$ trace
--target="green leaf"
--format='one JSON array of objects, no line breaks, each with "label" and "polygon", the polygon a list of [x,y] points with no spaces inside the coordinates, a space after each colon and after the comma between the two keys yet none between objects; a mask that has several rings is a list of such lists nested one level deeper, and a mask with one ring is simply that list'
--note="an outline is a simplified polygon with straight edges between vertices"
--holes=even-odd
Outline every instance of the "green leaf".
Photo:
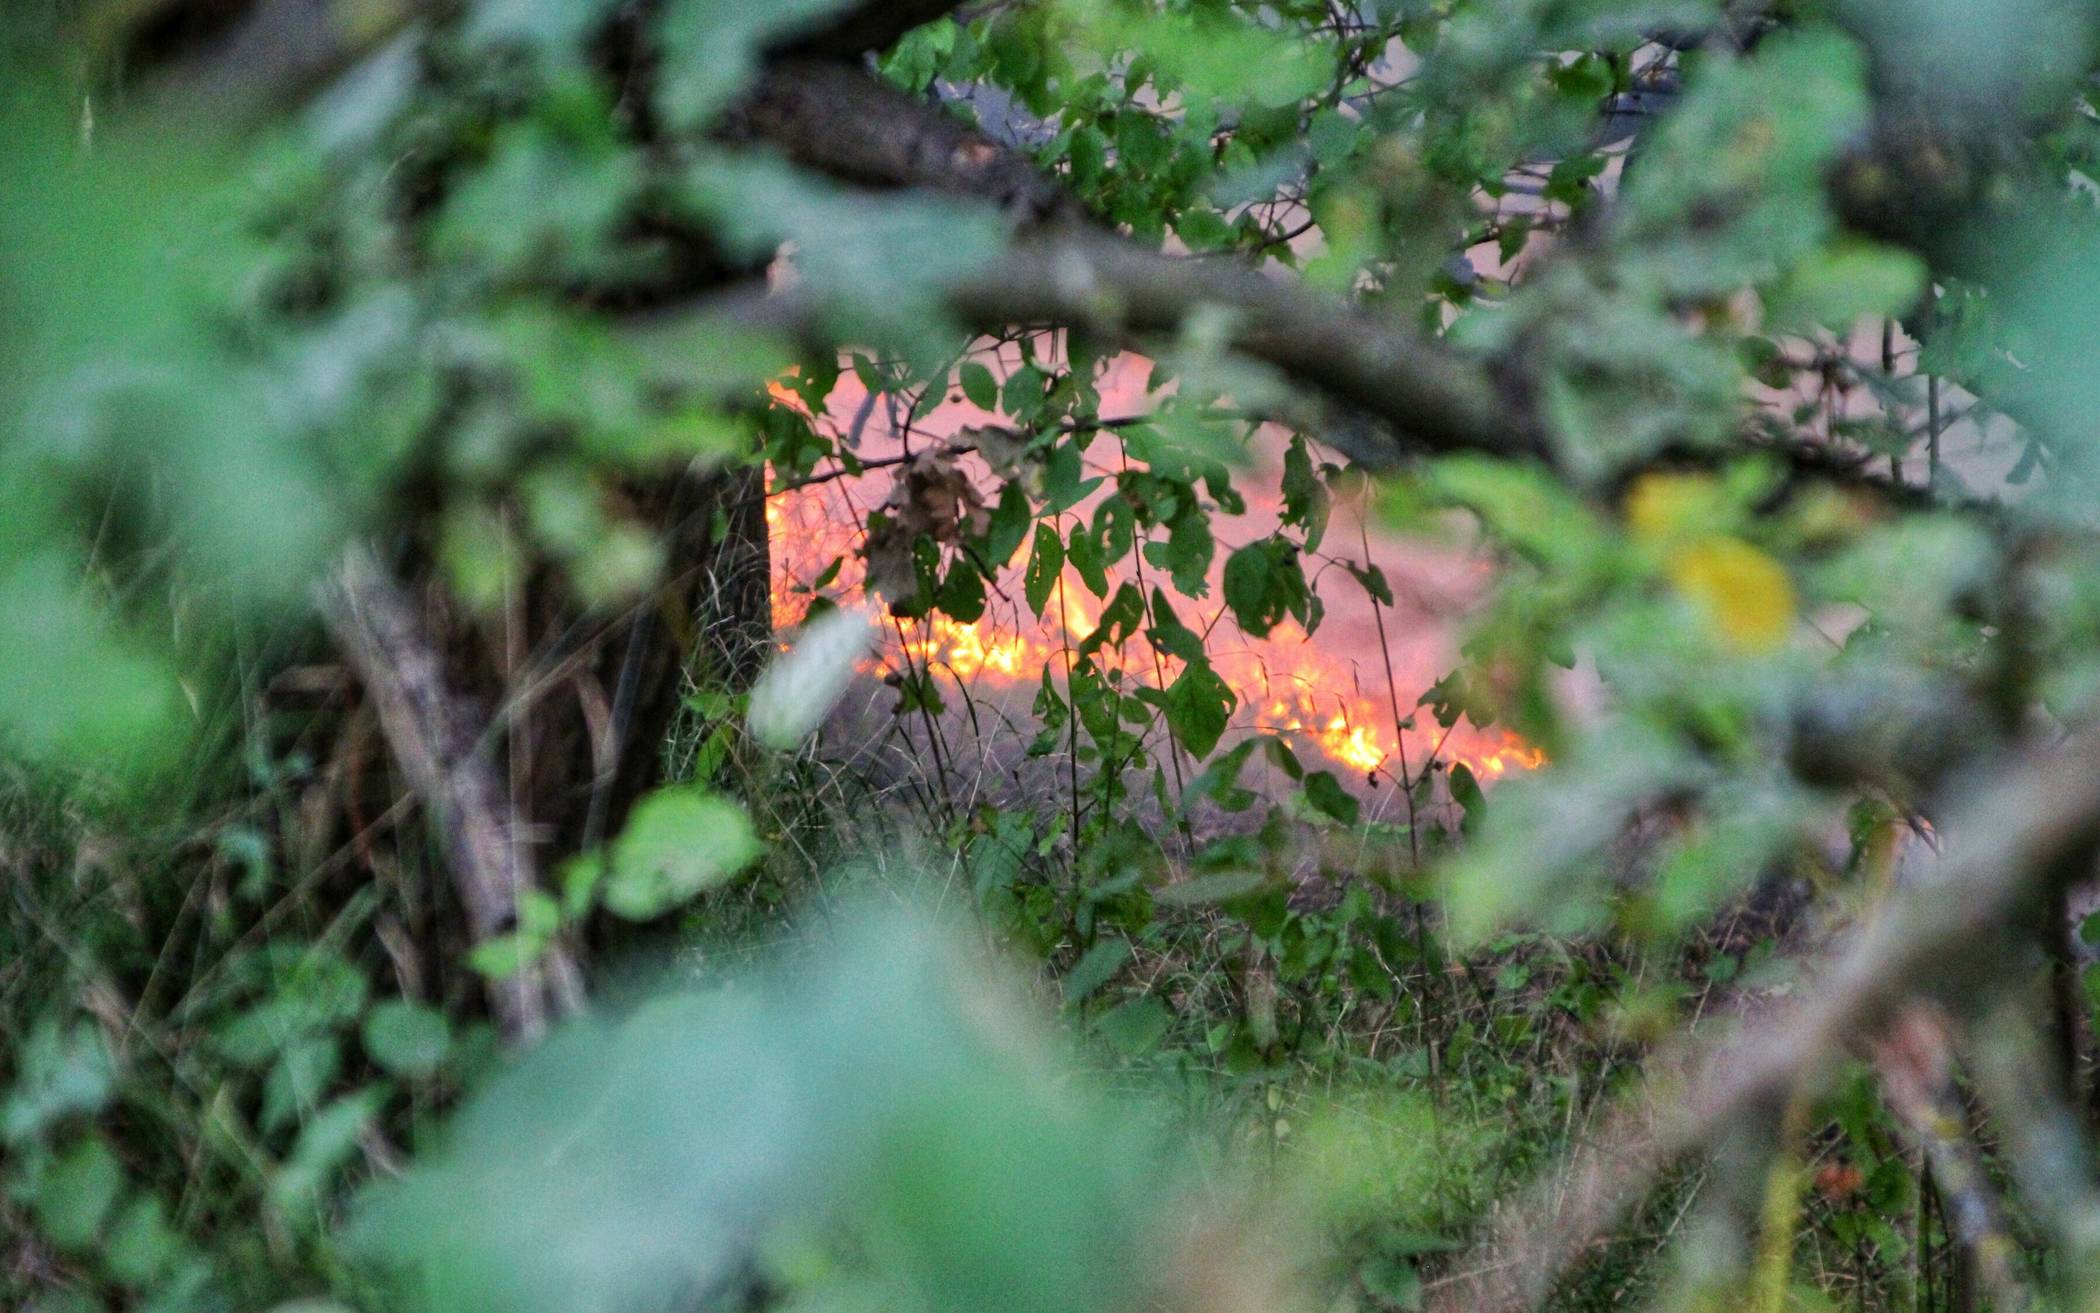
[{"label": "green leaf", "polygon": [[1155,539],[1147,543],[1143,555],[1148,562],[1168,571],[1174,587],[1185,596],[1200,598],[1208,594],[1208,575],[1216,547],[1207,512],[1196,504],[1192,490],[1168,523],[1169,537],[1163,541]]},{"label": "green leaf", "polygon": [[1265,542],[1241,547],[1228,558],[1223,577],[1225,599],[1241,629],[1254,636],[1266,636],[1281,616],[1281,609],[1272,605],[1271,577],[1275,559]]},{"label": "green leaf", "polygon": [[1172,1026],[1173,1016],[1167,1005],[1154,995],[1144,994],[1126,1001],[1101,1016],[1095,1023],[1095,1031],[1109,1044],[1126,1055],[1137,1056],[1154,1049]]},{"label": "green leaf", "polygon": [[[1163,82],[1203,104],[1216,100],[1269,108],[1293,105],[1328,84],[1334,76],[1335,52],[1328,42],[1277,32],[1221,6],[1205,6],[1199,18],[1183,14],[1153,14],[1149,8],[1124,10],[1100,6],[1094,38],[1110,47],[1133,46],[1152,62]],[[1140,116],[1149,125],[1150,116],[1128,115],[1118,125]]]},{"label": "green leaf", "polygon": [[1105,480],[1101,477],[1086,477],[1080,450],[1076,443],[1067,442],[1054,445],[1049,448],[1042,470],[1041,496],[1045,513],[1058,514],[1071,509],[1087,499]]},{"label": "green leaf", "polygon": [[1367,1291],[1384,1306],[1396,1309],[1403,1313],[1416,1313],[1423,1305],[1421,1281],[1415,1265],[1405,1259],[1378,1254],[1366,1261],[1359,1273]]},{"label": "green leaf", "polygon": [[1132,550],[1135,542],[1135,511],[1130,501],[1118,491],[1103,497],[1096,507],[1092,523],[1092,533],[1100,548],[1104,565],[1114,565]]},{"label": "green leaf", "polygon": [[1063,1000],[1068,1007],[1084,1000],[1114,976],[1133,956],[1131,945],[1122,938],[1109,938],[1096,943],[1074,965],[1061,982]]},{"label": "green leaf", "polygon": [[[576,921],[587,915],[595,903],[598,887],[605,873],[605,856],[601,850],[593,850],[570,857],[558,869],[558,882],[560,887],[559,920]],[[695,778],[704,778],[697,769]]]},{"label": "green leaf", "polygon": [[629,920],[651,920],[733,877],[758,857],[762,848],[743,809],[719,796],[682,787],[660,790],[639,804],[614,846],[604,896],[606,908]]},{"label": "green leaf", "polygon": [[1897,316],[1915,305],[1927,287],[1929,275],[1923,259],[1912,252],[1885,244],[1847,238],[1824,246],[1794,266],[1769,305],[1772,317],[1779,326],[1809,327],[1818,325],[1840,330],[1848,329],[1864,316]]},{"label": "green leaf", "polygon": [[1083,526],[1075,526],[1071,535],[1068,550],[1068,559],[1088,589],[1097,597],[1108,596],[1109,583],[1105,563],[1096,536]]},{"label": "green leaf", "polygon": [[1654,282],[1684,296],[1715,293],[1768,277],[1818,247],[1834,226],[1824,184],[1826,169],[1839,152],[1865,128],[1871,115],[1865,52],[1855,40],[1828,26],[1806,24],[1771,36],[1750,58],[1704,61],[1685,93],[1646,146],[1649,153],[1629,173],[1619,201],[1619,238]]},{"label": "green leaf", "polygon": [[1606,552],[1607,532],[1597,516],[1563,485],[1537,467],[1463,455],[1439,461],[1430,469],[1427,483],[1434,496],[1474,510],[1497,535],[1536,558],[1576,569]]},{"label": "green leaf", "polygon": [[1197,801],[1208,799],[1227,812],[1241,812],[1258,799],[1254,791],[1239,785],[1239,778],[1248,760],[1262,740],[1249,738],[1213,760],[1185,787],[1181,809],[1185,817]]},{"label": "green leaf", "polygon": [[989,368],[977,361],[969,361],[962,365],[959,372],[959,381],[966,398],[974,405],[986,411],[996,411],[1000,395],[998,383]]},{"label": "green leaf", "polygon": [[1206,662],[1193,662],[1187,666],[1168,689],[1167,720],[1174,737],[1196,758],[1207,756],[1225,731],[1237,699],[1232,690]]},{"label": "green leaf", "polygon": [[1317,624],[1311,592],[1305,580],[1296,547],[1276,537],[1238,549],[1228,560],[1224,574],[1225,597],[1243,631],[1255,636],[1267,636],[1285,616],[1295,616],[1309,633]]},{"label": "green leaf", "polygon": [[166,732],[175,706],[176,679],[159,655],[134,642],[101,613],[74,569],[58,552],[45,552],[26,560],[0,561],[0,615],[39,617],[35,629],[0,627],[0,729],[30,757],[108,761]]},{"label": "green leaf", "polygon": [[1009,374],[1001,390],[1000,399],[1002,407],[1007,413],[1024,422],[1032,421],[1042,412],[1045,402],[1045,375],[1032,364],[1023,364]]},{"label": "green leaf", "polygon": [[304,1125],[289,1154],[269,1185],[271,1201],[287,1213],[304,1214],[315,1204],[335,1173],[356,1149],[360,1133],[382,1106],[387,1092],[378,1086],[348,1094],[330,1103]]},{"label": "green leaf", "polygon": [[952,618],[965,625],[973,624],[985,614],[986,598],[983,577],[975,563],[966,556],[959,555],[952,560],[935,595],[936,606]]},{"label": "green leaf", "polygon": [[1082,658],[1089,657],[1109,646],[1120,647],[1143,623],[1143,600],[1134,585],[1126,582],[1119,586],[1114,596],[1100,614],[1094,630],[1081,641],[1077,652]]},{"label": "green leaf", "polygon": [[391,1074],[407,1078],[427,1077],[442,1064],[451,1046],[450,1024],[443,1014],[406,999],[396,999],[378,1002],[367,1015],[362,1032],[363,1047],[376,1065]]},{"label": "green leaf", "polygon": [[1024,575],[1024,595],[1031,610],[1040,617],[1056,585],[1064,564],[1064,547],[1054,524],[1043,522],[1036,526],[1033,550]]},{"label": "green leaf", "polygon": [[90,1249],[123,1188],[123,1170],[113,1151],[98,1137],[88,1136],[73,1143],[35,1180],[33,1204],[43,1236],[63,1251],[80,1252]]},{"label": "green leaf", "polygon": [[182,1256],[186,1248],[184,1237],[168,1223],[165,1205],[156,1195],[140,1194],[125,1208],[112,1225],[103,1253],[103,1261],[111,1276],[129,1285],[143,1287],[155,1282]]},{"label": "green leaf", "polygon": [[1152,625],[1146,636],[1159,651],[1185,662],[1201,662],[1206,658],[1201,636],[1181,623],[1163,591],[1155,587],[1152,600]]},{"label": "green leaf", "polygon": [[614,0],[483,0],[471,7],[471,17],[465,28],[467,37],[477,43],[517,44],[553,57],[565,58],[579,48],[588,34],[613,8]]},{"label": "green leaf", "polygon": [[700,128],[740,90],[756,66],[756,59],[768,39],[787,34],[840,7],[841,0],[772,0],[760,5],[741,0],[672,0],[661,17],[664,61],[657,75],[657,103],[669,124],[682,129]]},{"label": "green leaf", "polygon": [[515,975],[535,962],[547,947],[546,941],[540,937],[514,932],[491,937],[476,946],[469,952],[467,960],[470,967],[487,978],[499,980]]},{"label": "green leaf", "polygon": [[[850,685],[856,665],[866,654],[872,638],[872,626],[865,611],[840,608],[804,622],[787,653],[774,659],[751,690],[746,720],[753,734],[767,746],[783,752],[796,746],[820,726]],[[974,566],[959,559],[951,569],[940,598],[944,608],[961,620],[973,595],[977,614],[982,613],[983,591]]]},{"label": "green leaf", "polygon": [[1192,251],[1209,251],[1225,246],[1232,240],[1232,228],[1219,212],[1206,206],[1195,206],[1183,211],[1176,223],[1176,230],[1185,245]]},{"label": "green leaf", "polygon": [[1302,436],[1295,436],[1285,452],[1285,466],[1281,486],[1285,507],[1283,522],[1300,526],[1304,531],[1304,549],[1309,552],[1317,550],[1326,528],[1330,506],[1328,490],[1315,471],[1307,444]]},{"label": "green leaf", "polygon": [[1396,604],[1394,595],[1382,570],[1375,565],[1360,566],[1352,562],[1344,562],[1345,567],[1372,598],[1381,605],[1391,607]]},{"label": "green leaf", "polygon": [[1007,566],[1028,536],[1028,527],[1034,515],[1027,498],[1018,481],[1009,481],[1002,489],[999,500],[990,516],[982,550],[985,562],[994,572]]},{"label": "green leaf", "polygon": [[98,1029],[85,1019],[65,1026],[49,1016],[36,1025],[20,1052],[16,1078],[0,1115],[0,1139],[12,1144],[24,1141],[65,1117],[98,1113],[110,1097],[115,1067]]},{"label": "green leaf", "polygon": [[1479,825],[1486,798],[1469,766],[1461,762],[1453,765],[1449,774],[1449,786],[1453,800],[1462,810],[1462,829],[1469,834]]},{"label": "green leaf", "polygon": [[321,1035],[298,1040],[286,1048],[265,1079],[260,1123],[265,1131],[275,1130],[303,1116],[317,1106],[321,1095],[334,1079],[341,1065],[341,1045],[331,1036]]},{"label": "green leaf", "polygon": [[1307,800],[1322,813],[1343,824],[1353,826],[1358,822],[1360,811],[1358,800],[1343,788],[1333,773],[1323,770],[1306,775],[1303,785]]},{"label": "green leaf", "polygon": [[1025,856],[1033,841],[1031,821],[1026,815],[1010,811],[1000,811],[993,817],[990,830],[976,837],[967,848],[966,865],[971,874],[972,889],[979,898],[1014,885],[1022,875]]},{"label": "green leaf", "polygon": [[578,139],[536,121],[508,126],[499,133],[489,162],[467,175],[447,200],[432,238],[439,253],[451,259],[476,259],[505,275],[519,275],[551,264],[560,269],[581,270],[597,257],[643,179],[636,159],[607,136]]},{"label": "green leaf", "polygon": [[1098,128],[1090,124],[1083,124],[1073,131],[1067,153],[1071,180],[1075,187],[1082,190],[1091,188],[1101,180],[1106,167],[1108,152],[1107,138]]}]

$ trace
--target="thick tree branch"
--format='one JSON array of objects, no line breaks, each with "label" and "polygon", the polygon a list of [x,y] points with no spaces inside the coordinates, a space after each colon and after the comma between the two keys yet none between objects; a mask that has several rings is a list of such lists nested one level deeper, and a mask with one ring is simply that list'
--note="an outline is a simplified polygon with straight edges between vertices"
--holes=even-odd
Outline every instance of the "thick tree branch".
[{"label": "thick tree branch", "polygon": [[[853,67],[789,60],[771,67],[729,121],[734,135],[772,145],[806,167],[862,186],[922,188],[990,201],[1035,235],[1020,242],[997,267],[945,289],[951,311],[968,326],[989,331],[1032,322],[1077,326],[1113,340],[1177,331],[1198,312],[1223,312],[1228,343],[1432,451],[1473,450],[1508,456],[1544,457],[1548,451],[1515,398],[1482,366],[1411,330],[1237,262],[1173,258],[1089,225],[1061,183],[1009,148],[969,128],[940,106],[908,95]],[[734,316],[826,346],[820,304],[792,295],[759,306],[747,294],[735,304]],[[1406,453],[1399,443],[1365,425],[1336,425],[1332,446],[1370,467],[1392,466]]]},{"label": "thick tree branch", "polygon": [[[1513,458],[1547,458],[1545,441],[1486,368],[1430,340],[1287,281],[1235,264],[1187,259],[1146,250],[1133,242],[1088,230],[1060,229],[1018,242],[997,264],[938,289],[947,308],[965,326],[989,332],[1039,322],[1077,328],[1107,339],[1135,343],[1148,335],[1174,333],[1196,316],[1216,315],[1220,343],[1252,357],[1405,435],[1414,449],[1435,452],[1475,451]],[[835,346],[824,301],[804,288],[777,293],[749,290],[729,294],[680,314],[793,338],[820,350]],[[1336,449],[1372,468],[1392,467],[1410,450],[1376,430],[1350,428],[1337,434]]]},{"label": "thick tree branch", "polygon": [[1023,156],[979,133],[937,104],[911,97],[855,66],[807,58],[773,60],[730,116],[726,129],[732,138],[763,141],[805,167],[859,185],[884,188],[917,187],[987,200],[1024,225],[1080,216],[1080,208],[1063,186]]},{"label": "thick tree branch", "polygon": [[834,59],[852,59],[866,53],[883,51],[914,29],[958,9],[962,0],[855,0],[822,20],[819,26],[781,44],[784,55]]},{"label": "thick tree branch", "polygon": [[160,104],[225,123],[284,108],[313,93],[422,16],[431,7],[414,0],[368,0],[353,6],[337,0],[263,0],[247,8],[223,35],[208,44],[180,52],[153,78],[151,94]]},{"label": "thick tree branch", "polygon": [[[1219,315],[1223,342],[1391,426],[1426,449],[1543,458],[1548,449],[1517,403],[1483,366],[1416,333],[1290,282],[1235,263],[1190,260],[1148,251],[1130,242],[1082,232],[1017,246],[997,268],[951,290],[951,302],[966,319],[982,326],[1054,321],[1109,335],[1174,332],[1199,313]],[[1347,453],[1371,464],[1391,464],[1400,452],[1388,449]]]}]

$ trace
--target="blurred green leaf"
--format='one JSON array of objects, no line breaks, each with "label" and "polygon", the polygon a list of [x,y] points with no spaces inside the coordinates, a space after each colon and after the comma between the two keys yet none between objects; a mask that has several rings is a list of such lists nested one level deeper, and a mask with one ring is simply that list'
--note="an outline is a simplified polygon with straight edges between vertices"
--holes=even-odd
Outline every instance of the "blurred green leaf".
[{"label": "blurred green leaf", "polygon": [[42,1233],[63,1250],[82,1253],[94,1246],[104,1221],[116,1204],[124,1185],[123,1168],[113,1152],[100,1137],[90,1135],[75,1140],[42,1171],[34,1183],[32,1201]]},{"label": "blurred green leaf", "polygon": [[1108,938],[1100,941],[1090,947],[1064,976],[1061,985],[1064,1002],[1071,1006],[1083,1001],[1111,979],[1134,955],[1129,941],[1119,938]]},{"label": "blurred green leaf", "polygon": [[681,129],[700,128],[737,93],[756,70],[756,58],[767,39],[787,34],[841,7],[844,0],[778,0],[761,6],[734,0],[670,0],[660,21],[666,56],[657,94],[658,104],[668,122]]},{"label": "blurred green leaf", "polygon": [[320,1098],[340,1070],[342,1056],[340,1043],[330,1036],[307,1036],[294,1041],[284,1048],[265,1079],[261,1123],[265,1131],[276,1130],[296,1120],[302,1120],[318,1106]]},{"label": "blurred green leaf", "polygon": [[650,920],[727,881],[756,859],[763,850],[743,809],[723,797],[684,788],[667,788],[638,803],[624,830],[612,846],[610,870],[603,887],[604,904],[617,915],[632,920]]},{"label": "blurred green leaf", "polygon": [[778,751],[792,748],[817,729],[845,691],[872,641],[871,622],[867,614],[859,609],[837,608],[805,623],[788,652],[774,659],[751,691],[747,721],[757,739]]},{"label": "blurred green leaf", "polygon": [[110,1097],[115,1077],[114,1062],[97,1028],[86,1019],[67,1024],[50,1015],[39,1020],[19,1052],[13,1081],[0,1114],[0,1138],[10,1145],[24,1142],[65,1117],[99,1112]]},{"label": "blurred green leaf", "polygon": [[357,1149],[358,1139],[383,1104],[385,1089],[369,1088],[339,1097],[305,1120],[292,1149],[269,1184],[270,1198],[280,1210],[296,1215],[309,1215],[332,1177]]},{"label": "blurred green leaf", "polygon": [[450,1025],[444,1014],[408,1000],[392,999],[375,1004],[365,1018],[361,1037],[366,1054],[380,1067],[393,1075],[410,1078],[428,1076],[444,1062],[451,1045]]},{"label": "blurred green leaf", "polygon": [[[833,959],[812,972],[774,970],[721,991],[659,994],[621,1014],[571,1023],[484,1088],[453,1119],[445,1150],[366,1195],[355,1234],[365,1253],[404,1274],[407,1307],[461,1313],[647,1306],[725,1278],[753,1237],[850,1234],[874,1272],[932,1310],[1007,1308],[1033,1313],[1086,1313],[1129,1287],[1144,1256],[1144,1200],[1161,1188],[1150,1146],[1109,1118],[1100,1100],[1027,1056],[1038,1044],[1008,995],[920,922],[859,916]],[[462,1214],[458,1199],[482,1201]]]},{"label": "blurred green leaf", "polygon": [[1775,293],[1770,306],[1771,315],[1780,326],[1849,328],[1859,319],[1868,315],[1891,316],[1909,310],[1927,289],[1928,273],[1923,260],[1913,253],[1885,245],[1854,241],[1842,241],[1826,246],[1795,266]]},{"label": "blurred green leaf", "polygon": [[167,1272],[189,1249],[183,1236],[169,1222],[165,1205],[157,1196],[137,1194],[112,1223],[103,1257],[111,1275],[134,1287],[149,1287]]}]

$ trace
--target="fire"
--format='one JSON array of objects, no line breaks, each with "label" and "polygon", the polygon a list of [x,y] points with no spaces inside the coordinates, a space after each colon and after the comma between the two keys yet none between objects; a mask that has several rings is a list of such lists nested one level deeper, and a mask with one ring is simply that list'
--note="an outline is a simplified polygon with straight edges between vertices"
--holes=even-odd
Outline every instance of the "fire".
[{"label": "fire", "polygon": [[[1449,730],[1394,716],[1396,706],[1406,711],[1429,681],[1422,669],[1408,670],[1413,686],[1389,687],[1379,647],[1365,651],[1347,635],[1334,636],[1333,609],[1316,640],[1287,627],[1259,639],[1238,634],[1228,615],[1183,616],[1184,622],[1212,635],[1211,664],[1238,696],[1235,731],[1276,733],[1376,786],[1417,778],[1425,768],[1463,763],[1484,782],[1543,765],[1545,755],[1507,730],[1480,730],[1464,724]],[[886,641],[864,667],[878,677],[914,669],[968,687],[973,697],[1032,690],[1046,671],[1066,674],[1078,648],[1099,624],[1099,609],[1075,573],[1068,571],[1039,618],[1028,611],[1008,568],[993,589],[984,617],[969,625],[943,615],[889,622]],[[888,493],[888,478],[880,471],[774,493],[766,509],[773,542],[773,613],[777,628],[798,624],[821,578],[826,592],[845,597],[859,592],[864,574],[859,554],[866,510]],[[1120,667],[1124,679],[1161,687],[1178,673],[1178,660],[1151,650],[1140,633],[1100,660]],[[851,415],[857,398],[832,397],[831,410]],[[776,402],[802,409],[790,393],[775,389]],[[1223,612],[1215,594],[1200,609]]]},{"label": "fire", "polygon": [[[1387,691],[1360,689],[1353,663],[1303,639],[1279,634],[1216,654],[1212,662],[1240,698],[1239,727],[1283,735],[1311,746],[1333,762],[1365,777],[1397,781],[1403,770]],[[979,685],[1035,685],[1045,668],[1063,674],[1075,651],[1099,623],[1077,579],[1066,578],[1039,623],[1018,605],[1003,619],[990,614],[970,625],[939,614],[921,620],[893,622],[885,648],[864,665],[874,675],[911,667]],[[773,618],[782,629],[799,622],[810,598],[802,583],[829,570],[834,559],[843,558],[832,587],[848,594],[858,588],[857,525],[839,499],[812,488],[775,495],[767,508],[775,552]],[[1508,731],[1419,731],[1408,728],[1406,774],[1417,775],[1429,762],[1463,763],[1484,781],[1543,765],[1544,754]],[[1172,658],[1154,655],[1139,635],[1126,644],[1122,668],[1136,677],[1172,676]]]}]

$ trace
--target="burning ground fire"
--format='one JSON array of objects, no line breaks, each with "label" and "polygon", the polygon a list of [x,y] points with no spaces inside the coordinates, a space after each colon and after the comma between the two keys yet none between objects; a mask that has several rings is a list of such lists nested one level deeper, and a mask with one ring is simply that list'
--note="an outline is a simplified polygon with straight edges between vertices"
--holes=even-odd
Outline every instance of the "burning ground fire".
[{"label": "burning ground fire", "polygon": [[[1226,611],[1217,579],[1207,600],[1183,604],[1183,621],[1207,636],[1213,666],[1238,697],[1232,730],[1278,734],[1300,749],[1311,748],[1370,787],[1389,787],[1404,775],[1418,778],[1426,763],[1463,763],[1485,782],[1540,765],[1544,755],[1508,731],[1461,724],[1447,732],[1427,715],[1395,732],[1424,690],[1449,663],[1457,601],[1381,610],[1354,580],[1345,575],[1324,581],[1329,616],[1311,640],[1288,621],[1264,639],[1241,634]],[[1097,626],[1100,605],[1069,566],[1039,620],[1020,600],[1019,571],[1025,547],[1001,571],[982,618],[968,625],[943,615],[884,624],[884,641],[862,669],[881,678],[909,667],[932,672],[948,691],[980,696],[1030,693],[1048,669],[1055,677],[1068,669],[1072,652]],[[844,599],[859,596],[865,572],[860,553],[866,512],[889,492],[891,475],[875,470],[775,493],[766,507],[772,540],[774,623],[784,629],[800,621],[818,580],[826,594]],[[1480,565],[1446,561],[1364,537],[1388,579],[1428,580],[1427,592],[1469,590]],[[1157,687],[1170,680],[1178,664],[1149,648],[1140,634],[1125,644],[1121,659],[1126,676]],[[914,435],[954,431],[982,415],[952,402],[921,421]],[[1274,523],[1277,494],[1250,486],[1247,536],[1266,532]],[[864,397],[848,374],[830,401],[831,414],[853,416]],[[1220,544],[1217,570],[1230,549]]]}]

